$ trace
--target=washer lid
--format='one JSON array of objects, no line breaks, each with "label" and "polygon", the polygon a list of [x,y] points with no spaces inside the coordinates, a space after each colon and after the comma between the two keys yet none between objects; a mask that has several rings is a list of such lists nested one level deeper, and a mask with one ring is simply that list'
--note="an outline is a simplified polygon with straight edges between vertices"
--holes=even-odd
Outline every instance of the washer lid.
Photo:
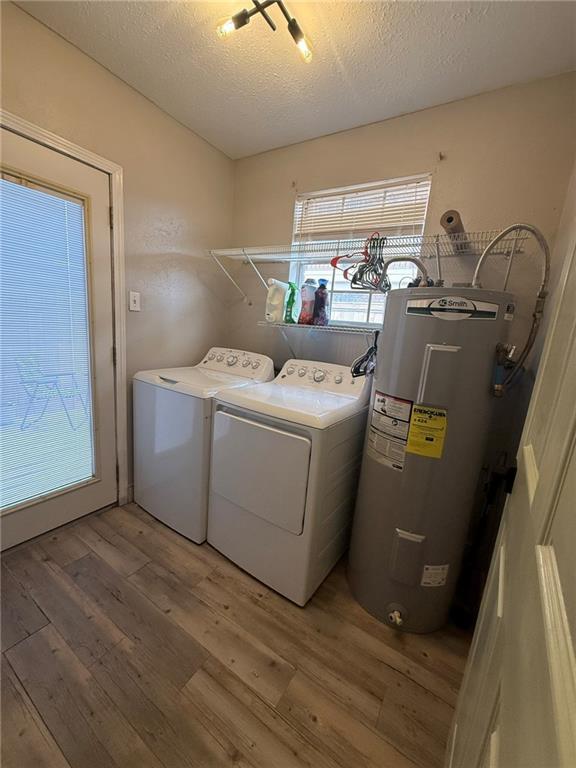
[{"label": "washer lid", "polygon": [[328,427],[363,410],[367,405],[369,389],[366,382],[358,383],[359,396],[340,395],[320,390],[314,390],[309,387],[285,386],[276,381],[251,385],[238,390],[223,391],[218,396],[218,401],[224,403],[241,407],[253,412],[273,417],[305,426],[321,429]]},{"label": "washer lid", "polygon": [[228,388],[244,387],[253,383],[253,379],[249,379],[245,377],[212,370],[201,369],[197,366],[190,367],[162,369],[138,372],[134,375],[134,379],[185,394],[201,398],[209,398]]}]

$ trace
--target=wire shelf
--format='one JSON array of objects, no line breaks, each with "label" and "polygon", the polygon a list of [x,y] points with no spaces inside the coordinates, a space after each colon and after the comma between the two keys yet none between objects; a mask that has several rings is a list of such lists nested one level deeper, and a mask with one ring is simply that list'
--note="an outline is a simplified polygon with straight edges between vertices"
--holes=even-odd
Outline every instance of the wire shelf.
[{"label": "wire shelf", "polygon": [[310,332],[318,332],[325,333],[330,332],[352,334],[359,334],[366,335],[381,329],[381,324],[358,326],[343,325],[335,324],[326,326],[308,325],[293,323],[270,322],[263,320],[257,322],[257,326],[276,328],[283,330],[294,330],[292,329],[307,330]]},{"label": "wire shelf", "polygon": [[[489,230],[478,232],[455,234],[444,234],[417,236],[387,236],[384,252],[385,257],[409,256],[424,259],[442,259],[458,257],[479,257],[490,242],[502,230]],[[209,251],[211,256],[256,263],[311,262],[328,259],[346,254],[360,253],[364,247],[365,239],[347,239],[320,243],[311,242],[284,246],[250,247],[227,249],[217,249]],[[517,256],[523,254],[523,245],[529,235],[512,234],[500,242],[493,254],[507,256],[513,251]]]},{"label": "wire shelf", "polygon": [[[402,235],[386,236],[379,256],[381,264],[406,259],[418,259],[436,285],[463,287],[472,285],[477,263],[488,246],[502,231],[497,229],[455,234],[417,235]],[[365,239],[342,239],[333,241],[298,243],[282,246],[250,247],[208,250],[209,255],[236,288],[248,305],[254,304],[237,281],[238,273],[232,274],[225,265],[224,260],[240,261],[253,269],[264,289],[268,290],[268,284],[258,267],[257,263],[327,264],[335,257],[340,257],[340,268],[356,270],[359,264],[364,261]],[[513,260],[520,256],[524,273],[534,267],[534,254],[533,243],[529,243],[530,233],[526,228],[516,227],[506,231],[491,251],[489,263],[483,274],[483,286],[508,285]],[[417,266],[406,272],[406,277],[413,279],[416,275]],[[345,332],[363,332],[356,329]]]}]

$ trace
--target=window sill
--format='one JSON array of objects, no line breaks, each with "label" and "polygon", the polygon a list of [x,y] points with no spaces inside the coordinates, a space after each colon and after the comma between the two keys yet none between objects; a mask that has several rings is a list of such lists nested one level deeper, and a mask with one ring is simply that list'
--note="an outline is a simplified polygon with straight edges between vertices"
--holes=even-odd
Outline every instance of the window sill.
[{"label": "window sill", "polygon": [[334,332],[336,333],[361,334],[365,335],[380,330],[380,326],[375,324],[371,325],[356,325],[334,324],[326,326],[321,326],[272,322],[263,321],[258,321],[257,326],[277,328],[284,330],[288,329],[291,330],[295,329],[326,333]]}]

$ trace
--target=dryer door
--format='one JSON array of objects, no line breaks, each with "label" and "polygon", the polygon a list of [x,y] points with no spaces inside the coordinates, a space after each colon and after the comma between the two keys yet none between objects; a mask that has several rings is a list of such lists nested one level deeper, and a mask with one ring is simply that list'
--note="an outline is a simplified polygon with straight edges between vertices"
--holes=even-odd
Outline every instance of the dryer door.
[{"label": "dryer door", "polygon": [[302,534],[311,448],[311,442],[308,438],[218,410],[214,419],[211,487],[213,492],[259,517],[294,534]]}]

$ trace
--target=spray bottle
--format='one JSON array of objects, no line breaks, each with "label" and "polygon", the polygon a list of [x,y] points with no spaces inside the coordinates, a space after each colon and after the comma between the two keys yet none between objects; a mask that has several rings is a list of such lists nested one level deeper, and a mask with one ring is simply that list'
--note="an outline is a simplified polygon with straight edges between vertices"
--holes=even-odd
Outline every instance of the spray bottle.
[{"label": "spray bottle", "polygon": [[284,318],[284,322],[289,324],[293,324],[296,322],[293,315],[294,310],[296,301],[297,289],[298,291],[296,284],[292,282],[289,282],[287,296],[285,313]]}]

